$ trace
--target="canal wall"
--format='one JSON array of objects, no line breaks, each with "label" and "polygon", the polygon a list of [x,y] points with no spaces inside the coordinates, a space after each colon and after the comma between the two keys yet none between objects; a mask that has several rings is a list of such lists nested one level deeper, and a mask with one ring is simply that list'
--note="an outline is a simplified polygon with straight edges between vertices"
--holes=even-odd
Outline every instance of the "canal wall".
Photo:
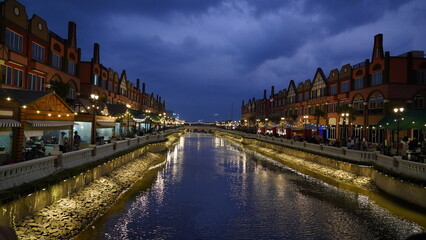
[{"label": "canal wall", "polygon": [[[367,165],[367,162],[361,162],[356,159],[344,159],[349,161],[339,161],[337,156],[333,155],[324,157],[324,153],[320,152],[316,154],[310,149],[303,152],[303,143],[297,149],[279,145],[274,142],[250,138],[246,138],[228,131],[221,131],[221,134],[225,133],[231,140],[239,142],[248,148],[254,151],[258,151],[265,155],[277,160],[277,156],[281,153],[291,156],[304,159],[310,162],[316,163],[333,168],[333,169],[340,170],[360,176],[364,176],[371,179],[374,186],[392,196],[419,207],[426,209],[426,189],[423,185],[407,182],[400,179],[384,173],[375,168],[375,164]],[[313,170],[300,164],[296,164],[291,161],[287,161],[281,159],[281,162],[296,170],[335,185],[345,185],[345,188],[351,188],[345,182],[345,178],[339,179],[341,174],[327,174],[321,173],[321,169],[317,170]],[[335,151],[345,151],[345,149],[335,149]],[[391,160],[390,165],[395,165],[394,161]],[[270,152],[266,149],[274,150],[276,152]],[[330,177],[336,178],[337,181],[330,179]],[[361,184],[359,187],[364,188]]]},{"label": "canal wall", "polygon": [[[1,224],[6,225],[13,226],[21,239],[31,239],[26,236],[36,237],[32,239],[59,239],[68,238],[80,231],[115,202],[119,195],[128,188],[144,174],[151,166],[155,166],[164,160],[164,151],[168,149],[178,138],[181,134],[177,133],[168,137],[168,141],[150,144],[110,160],[86,171],[41,190],[28,195],[12,202],[2,205],[0,215]],[[86,189],[87,194],[82,197],[78,198],[79,194]],[[163,152],[163,154],[156,154],[153,153]]]}]

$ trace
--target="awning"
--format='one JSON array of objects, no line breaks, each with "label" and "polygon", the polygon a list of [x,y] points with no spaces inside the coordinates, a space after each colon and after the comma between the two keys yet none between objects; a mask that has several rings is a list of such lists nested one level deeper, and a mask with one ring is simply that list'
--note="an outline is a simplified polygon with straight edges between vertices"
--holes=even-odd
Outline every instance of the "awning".
[{"label": "awning", "polygon": [[0,127],[19,127],[21,126],[20,122],[17,121],[12,119],[0,119]]},{"label": "awning", "polygon": [[104,127],[114,127],[116,126],[116,122],[108,122],[98,121],[97,124]]},{"label": "awning", "polygon": [[69,126],[73,126],[74,124],[74,122],[72,121],[48,121],[32,120],[28,120],[26,121],[34,127],[52,127]]},{"label": "awning", "polygon": [[154,122],[160,122],[161,118],[160,120],[160,117],[154,114],[149,113],[145,113],[145,116],[149,119]]},{"label": "awning", "polygon": [[[399,121],[399,130],[414,129],[426,129],[426,110],[407,110],[401,115],[401,119]],[[396,121],[397,115],[395,114],[390,113],[385,116],[377,123],[376,127],[377,127],[381,129],[386,129],[397,130],[398,128],[398,122]]]}]

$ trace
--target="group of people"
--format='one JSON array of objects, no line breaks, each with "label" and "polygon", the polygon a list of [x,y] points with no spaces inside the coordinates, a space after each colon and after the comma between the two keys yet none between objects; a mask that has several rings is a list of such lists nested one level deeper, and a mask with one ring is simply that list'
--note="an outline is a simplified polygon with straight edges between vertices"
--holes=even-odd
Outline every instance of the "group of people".
[{"label": "group of people", "polygon": [[[67,137],[65,132],[61,132],[61,134],[59,137],[58,143],[59,147],[59,151],[65,152],[68,148],[68,137]],[[80,148],[81,137],[79,136],[77,131],[75,131],[74,134],[72,148],[72,150],[79,150]]]}]

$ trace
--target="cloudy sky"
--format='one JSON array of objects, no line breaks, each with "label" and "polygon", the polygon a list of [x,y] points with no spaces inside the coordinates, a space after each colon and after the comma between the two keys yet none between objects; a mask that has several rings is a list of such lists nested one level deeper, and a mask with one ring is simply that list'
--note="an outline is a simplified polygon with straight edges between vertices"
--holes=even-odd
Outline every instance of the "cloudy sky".
[{"label": "cloudy sky", "polygon": [[206,121],[239,119],[241,102],[253,97],[262,98],[264,89],[269,91],[273,84],[276,90],[287,88],[291,79],[297,82],[312,78],[317,68],[321,67],[327,77],[329,71],[348,63],[353,65],[371,57],[374,34],[384,33],[384,50],[396,55],[412,50],[426,50],[426,0],[365,0],[353,1],[331,0],[322,1],[312,0],[130,0],[123,1],[111,0],[36,0],[19,0],[26,7],[28,15],[36,14],[46,20],[50,30],[66,38],[68,20],[77,23],[77,44],[82,50],[82,61],[88,61],[92,56],[94,42],[100,43],[102,63],[120,73],[125,69],[128,79],[134,82],[137,77],[147,84],[147,91],[160,95],[166,102],[167,108],[179,113],[183,119],[190,121]]}]

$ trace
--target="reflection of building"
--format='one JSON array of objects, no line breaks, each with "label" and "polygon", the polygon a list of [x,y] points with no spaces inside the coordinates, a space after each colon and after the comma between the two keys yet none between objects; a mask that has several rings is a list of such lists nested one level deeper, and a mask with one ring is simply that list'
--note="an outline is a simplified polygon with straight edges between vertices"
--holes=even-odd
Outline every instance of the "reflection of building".
[{"label": "reflection of building", "polygon": [[424,139],[426,126],[426,119],[419,116],[425,115],[426,81],[426,61],[423,51],[413,51],[397,56],[390,56],[389,52],[383,52],[382,40],[383,34],[377,34],[374,39],[372,58],[355,65],[346,64],[339,69],[332,69],[327,78],[319,67],[312,80],[303,81],[296,85],[294,81],[290,81],[288,88],[275,92],[272,86],[271,96],[267,100],[265,91],[263,99],[251,99],[242,105],[242,119],[247,120],[248,124],[254,126],[256,119],[279,119],[283,117],[282,125],[286,128],[295,131],[304,127],[303,116],[307,115],[313,131],[319,130],[319,134],[332,140],[339,139],[343,135],[343,118],[340,113],[344,111],[350,114],[347,118],[347,136],[365,138],[370,142],[381,143],[386,139],[390,141],[397,136],[391,132],[392,128],[386,126],[386,119],[394,119],[393,107],[404,107],[411,110],[406,113],[412,115],[414,111],[419,117],[414,121],[405,124],[405,131],[401,136],[415,137],[419,139]]},{"label": "reflection of building", "polygon": [[[42,91],[55,92],[52,98],[61,98],[63,103],[71,110],[68,114],[73,114],[72,121],[77,121],[74,128],[81,134],[83,142],[93,140],[93,132],[103,136],[105,140],[109,139],[121,129],[122,121],[115,122],[121,114],[108,110],[113,105],[130,105],[130,109],[145,113],[139,116],[139,121],[143,122],[143,126],[150,128],[160,124],[150,120],[165,112],[165,101],[158,95],[150,94],[145,91],[145,84],[140,85],[139,78],[134,85],[127,77],[124,69],[120,75],[116,71],[103,65],[100,60],[100,44],[94,44],[94,51],[93,58],[89,61],[80,61],[81,49],[77,48],[77,40],[76,24],[71,21],[68,25],[68,38],[63,38],[49,30],[47,22],[35,14],[29,20],[24,6],[15,0],[6,0],[0,3],[0,23],[0,89],[19,89],[35,91],[30,96]],[[17,111],[6,110],[3,114],[4,109],[22,106],[22,100],[13,106],[12,102],[3,98],[7,95],[1,94],[0,105],[0,155],[7,149],[2,142],[10,142],[4,139],[10,138],[9,132],[13,132],[19,128],[20,121]],[[91,93],[100,97],[94,104],[90,98]],[[53,112],[54,108],[49,110],[54,117],[60,114],[63,120],[63,114]],[[138,122],[134,121],[125,122],[135,128]],[[12,149],[8,155],[12,156]],[[135,119],[133,115],[128,118]],[[93,129],[88,133],[88,128]],[[92,111],[94,105],[96,110]],[[13,138],[18,135],[14,134]]]}]

